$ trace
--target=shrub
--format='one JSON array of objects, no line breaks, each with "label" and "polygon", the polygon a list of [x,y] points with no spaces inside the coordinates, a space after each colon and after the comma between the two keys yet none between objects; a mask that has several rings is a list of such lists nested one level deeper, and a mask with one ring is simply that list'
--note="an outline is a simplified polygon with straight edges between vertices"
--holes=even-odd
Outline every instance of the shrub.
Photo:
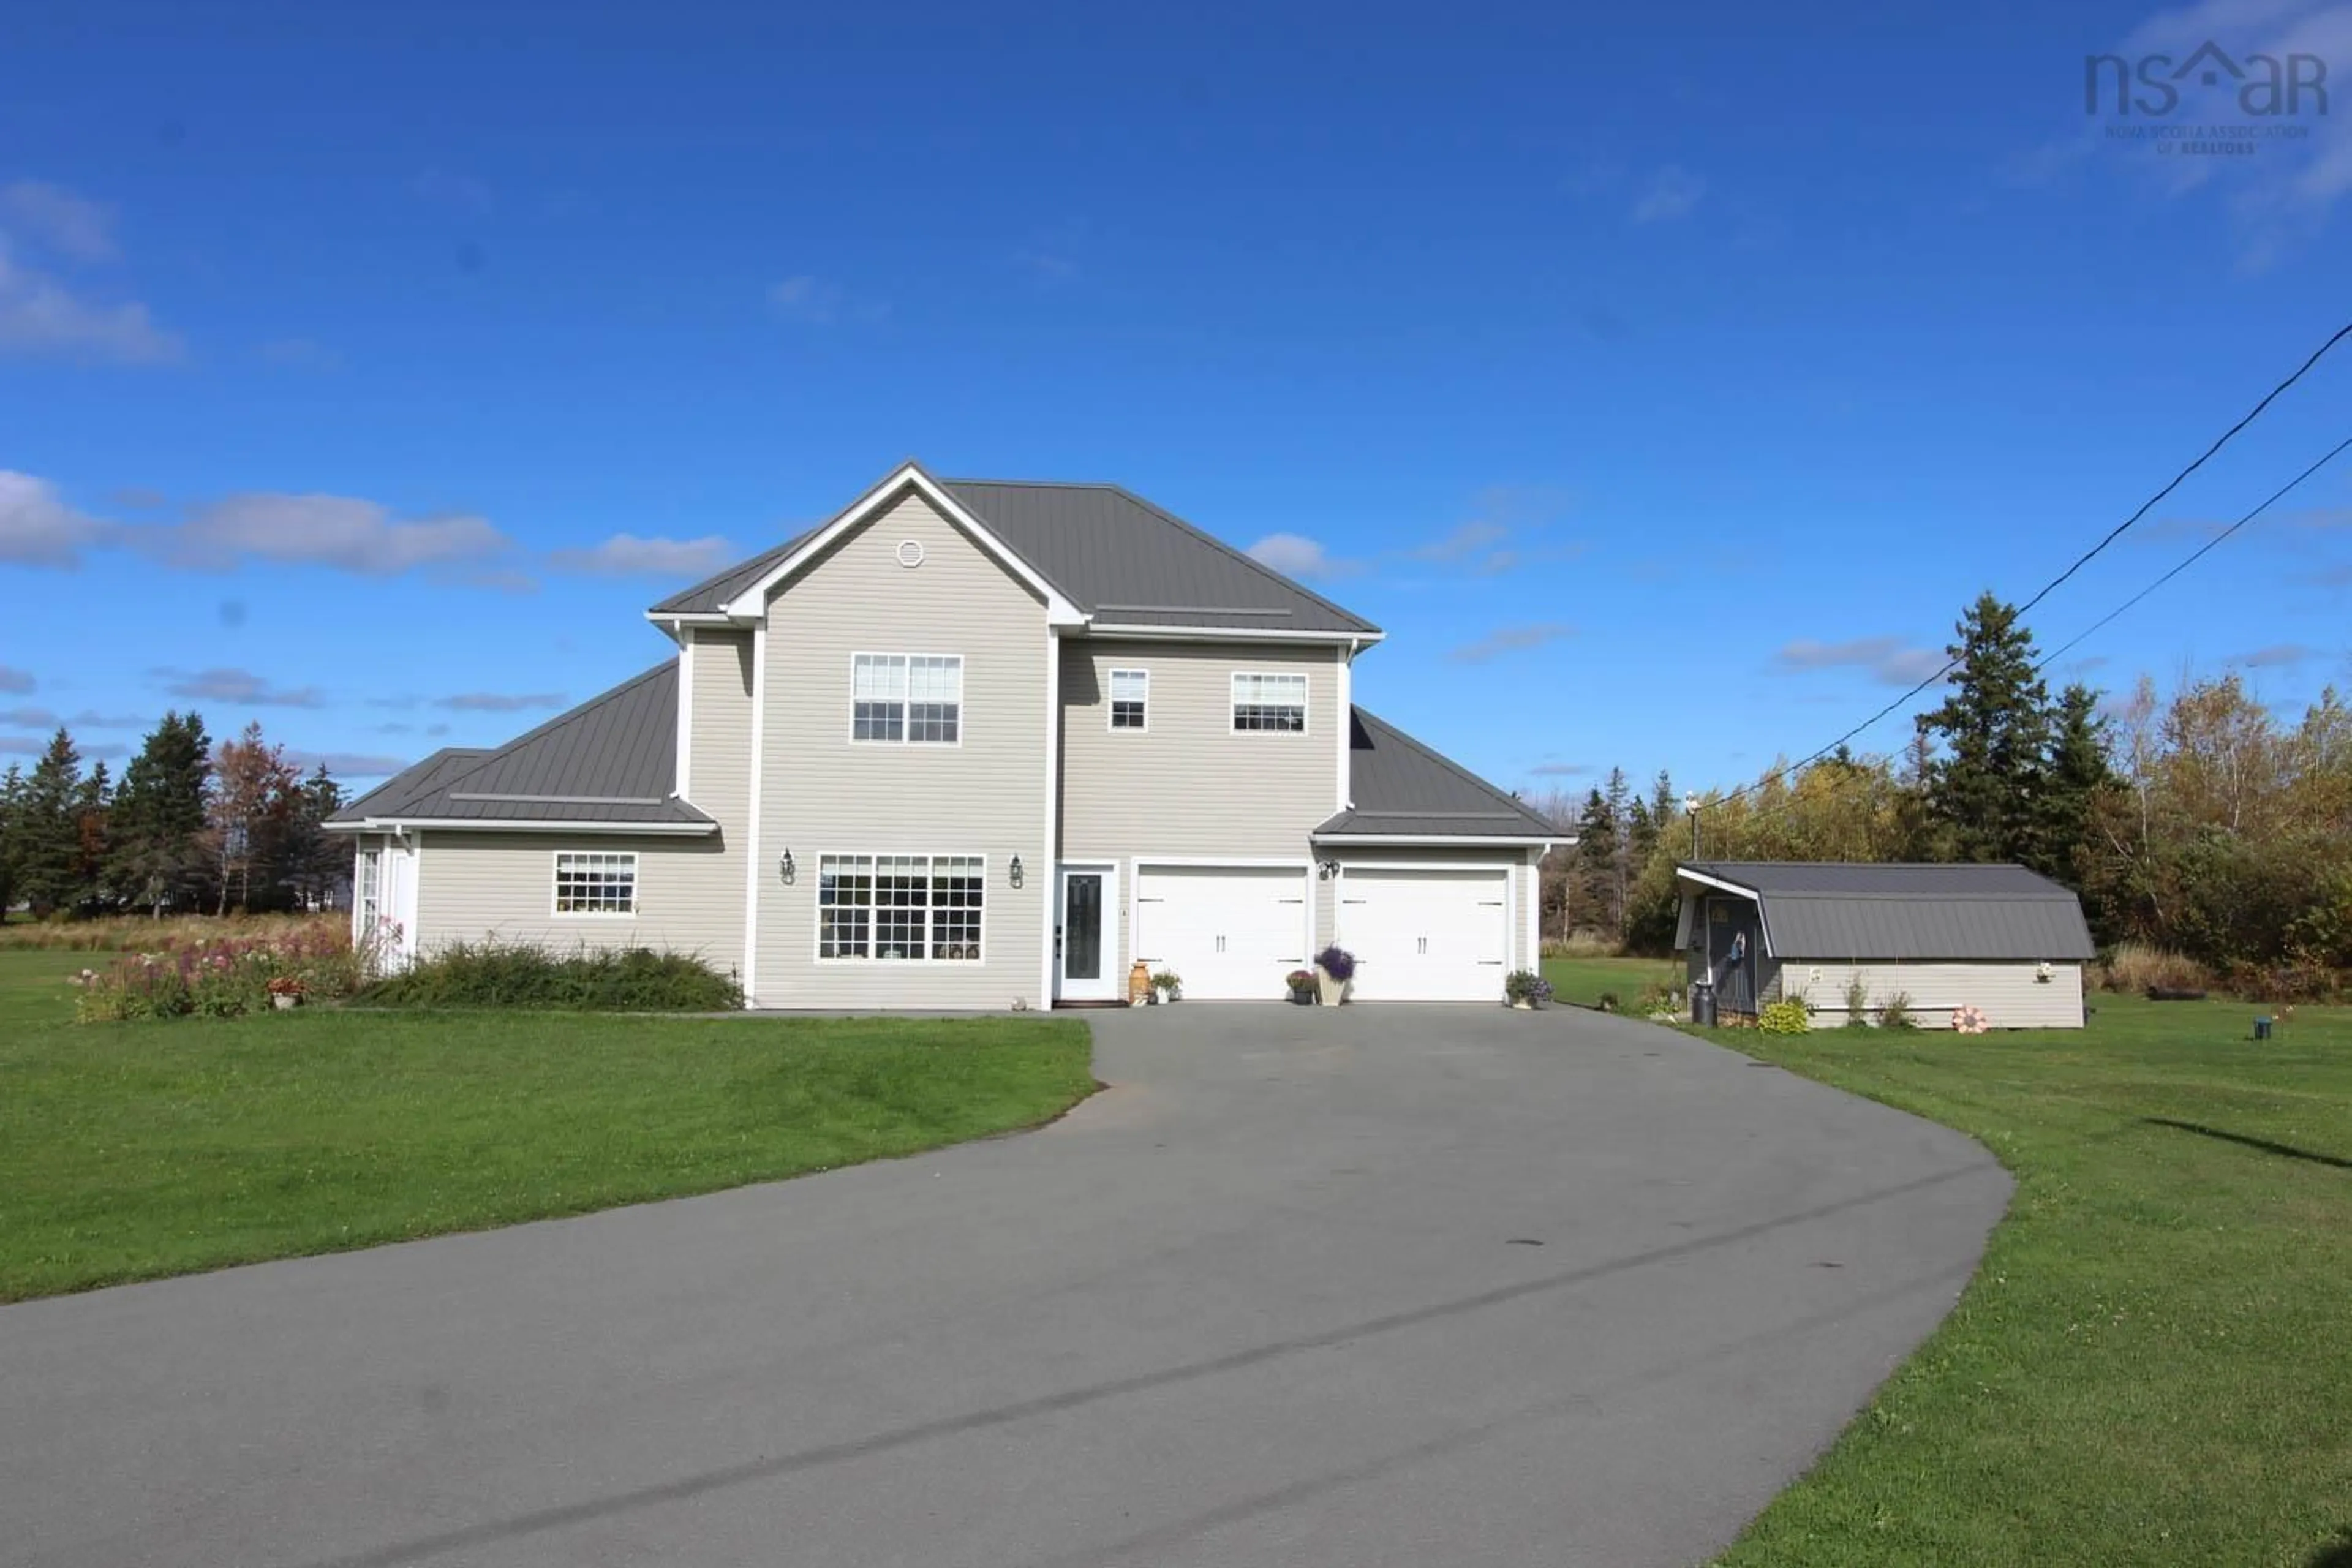
[{"label": "shrub", "polygon": [[1797,996],[1783,998],[1766,1004],[1759,1016],[1758,1026],[1765,1032],[1779,1035],[1794,1035],[1806,1033],[1811,1029],[1811,1007],[1804,998]]},{"label": "shrub", "polygon": [[358,999],[368,1005],[393,1007],[477,1007],[596,1012],[716,1012],[741,1007],[741,989],[734,978],[715,972],[696,956],[639,948],[552,952],[536,945],[493,941],[447,943],[361,992]]},{"label": "shrub", "polygon": [[1879,1010],[1878,1025],[1882,1029],[1914,1030],[1919,1026],[1912,1012],[1912,1001],[1907,993],[1898,990],[1888,996]]},{"label": "shrub", "polygon": [[1316,955],[1314,963],[1333,980],[1343,984],[1351,980],[1356,963],[1355,956],[1334,943]]},{"label": "shrub", "polygon": [[1604,1012],[1616,1012],[1621,1010],[1621,1000],[1614,991],[1603,991],[1598,996],[1596,1005],[1599,1010]]},{"label": "shrub", "polygon": [[2200,990],[2211,986],[2211,976],[2203,965],[2184,954],[2127,942],[2113,949],[2103,970],[2105,988],[2116,992],[2144,992],[2150,989]]},{"label": "shrub", "polygon": [[1868,1022],[1869,1004],[1867,977],[1858,971],[1849,981],[1845,988],[1845,1026],[1853,1028],[1865,1027]]}]

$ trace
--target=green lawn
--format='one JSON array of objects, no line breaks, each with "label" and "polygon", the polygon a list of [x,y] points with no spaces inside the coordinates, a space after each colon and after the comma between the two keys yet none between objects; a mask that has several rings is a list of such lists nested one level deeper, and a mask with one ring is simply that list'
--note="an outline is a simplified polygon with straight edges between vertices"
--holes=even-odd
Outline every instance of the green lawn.
[{"label": "green lawn", "polygon": [[957,1020],[703,1019],[499,1013],[386,1014],[311,1009],[247,1018],[84,1026],[72,1025],[70,975],[90,954],[0,952],[0,1300],[527,1220],[715,1189],[914,1152],[1047,1121],[1091,1091],[1089,1034],[1080,1022],[1045,1017]]},{"label": "green lawn", "polygon": [[2017,1176],[2013,1205],[1954,1315],[1883,1389],[1811,1476],[1781,1496],[1722,1561],[1734,1566],[2015,1563],[2352,1565],[2352,1010],[2306,1009],[2281,1039],[2250,1042],[2251,1005],[2166,1005],[2101,995],[2088,1029],[1983,1036],[1822,1031],[1790,1039],[1747,1031],[1717,1033],[1720,1044],[1973,1133]]},{"label": "green lawn", "polygon": [[1588,1006],[1595,1005],[1602,993],[1614,993],[1622,1009],[1632,1009],[1650,983],[1681,985],[1685,979],[1685,964],[1678,959],[1608,958],[1550,958],[1541,961],[1541,973],[1553,984],[1558,999]]}]

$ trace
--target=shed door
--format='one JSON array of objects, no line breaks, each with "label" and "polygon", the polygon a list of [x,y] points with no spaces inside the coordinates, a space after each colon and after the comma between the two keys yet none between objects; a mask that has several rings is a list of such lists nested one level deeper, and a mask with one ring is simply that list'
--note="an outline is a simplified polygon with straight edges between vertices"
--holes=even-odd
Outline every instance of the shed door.
[{"label": "shed door", "polygon": [[1753,1015],[1757,1010],[1757,986],[1761,935],[1756,905],[1747,899],[1720,895],[1708,898],[1706,917],[1705,942],[1708,963],[1714,977],[1719,1013]]}]

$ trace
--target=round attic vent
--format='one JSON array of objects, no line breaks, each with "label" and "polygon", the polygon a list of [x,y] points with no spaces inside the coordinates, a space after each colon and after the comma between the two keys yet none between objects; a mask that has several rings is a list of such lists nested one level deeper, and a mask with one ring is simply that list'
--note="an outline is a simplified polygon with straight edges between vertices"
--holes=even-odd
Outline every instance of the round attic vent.
[{"label": "round attic vent", "polygon": [[911,569],[919,566],[925,559],[925,548],[919,541],[909,539],[901,542],[896,548],[896,558],[901,566]]}]

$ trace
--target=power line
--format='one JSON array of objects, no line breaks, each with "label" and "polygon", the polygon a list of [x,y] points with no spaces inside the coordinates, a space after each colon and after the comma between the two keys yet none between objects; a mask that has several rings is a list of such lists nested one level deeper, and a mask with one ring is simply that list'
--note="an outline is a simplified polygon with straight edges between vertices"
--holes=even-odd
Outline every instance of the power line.
[{"label": "power line", "polygon": [[2347,449],[2352,449],[2352,437],[2347,437],[2252,510],[2088,627],[2042,658],[2033,668],[2036,673],[2126,613],[2296,489]]},{"label": "power line", "polygon": [[[2257,404],[2140,506],[2017,608],[2018,616],[2032,609],[2140,521],[2253,422],[2283,394],[2294,386],[2340,342],[2352,334],[2352,322],[2347,322],[2324,342],[2291,374],[2271,389]],[[1701,810],[1748,795],[1818,761],[1865,731],[1948,675],[1960,662],[1956,656],[1865,720],[1801,760],[1774,770],[1696,808]],[[2228,531],[2233,532],[2336,455],[2333,452],[2232,526]]]}]

